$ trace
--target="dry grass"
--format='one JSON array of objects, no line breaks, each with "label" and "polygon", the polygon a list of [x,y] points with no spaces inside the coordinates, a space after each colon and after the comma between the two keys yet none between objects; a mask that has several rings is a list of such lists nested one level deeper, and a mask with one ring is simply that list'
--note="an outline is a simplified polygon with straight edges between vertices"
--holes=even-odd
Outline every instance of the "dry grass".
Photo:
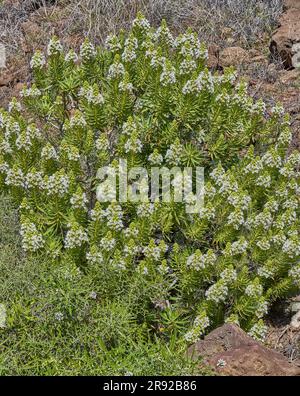
[{"label": "dry grass", "polygon": [[[282,11],[282,0],[140,0],[6,0],[0,4],[0,42],[5,43],[8,53],[14,53],[19,50],[22,37],[22,23],[28,20],[33,12],[47,25],[59,23],[59,33],[62,38],[74,34],[91,37],[96,43],[103,42],[108,33],[117,31],[121,28],[127,29],[138,10],[142,11],[153,25],[159,25],[162,18],[166,19],[174,32],[178,33],[190,26],[198,32],[203,41],[211,43],[216,43],[222,46],[228,45],[228,31],[230,36],[231,43],[238,43],[246,47],[253,45],[255,41],[260,40],[276,26],[276,22]],[[50,18],[55,8],[55,20]]]},{"label": "dry grass", "polygon": [[282,11],[282,0],[266,0],[262,1],[252,0],[128,0],[81,0],[69,5],[69,23],[66,27],[67,31],[78,29],[85,34],[101,41],[109,32],[128,27],[138,10],[141,10],[154,25],[158,25],[162,18],[166,19],[173,30],[178,33],[190,26],[207,42],[217,42],[221,44],[225,40],[224,29],[231,28],[233,40],[239,41],[245,45],[250,45],[265,33],[269,33],[274,27],[278,18]]}]

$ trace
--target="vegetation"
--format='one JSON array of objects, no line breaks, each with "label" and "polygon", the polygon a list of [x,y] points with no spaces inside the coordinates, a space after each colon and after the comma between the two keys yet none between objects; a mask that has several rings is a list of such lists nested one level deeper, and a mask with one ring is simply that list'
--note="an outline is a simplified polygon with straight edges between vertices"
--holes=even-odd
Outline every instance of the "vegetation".
[{"label": "vegetation", "polygon": [[[68,265],[54,265],[42,259],[25,259],[21,253],[20,244],[15,244],[18,239],[18,225],[15,211],[7,198],[1,197],[1,227],[4,231],[1,235],[1,257],[0,264],[1,278],[0,289],[1,301],[5,303],[7,311],[6,328],[0,330],[0,375],[166,375],[177,375],[197,373],[195,363],[186,358],[184,346],[179,344],[171,345],[158,338],[150,341],[147,332],[138,325],[134,318],[133,305],[128,309],[129,290],[127,297],[123,295],[121,299],[117,296],[112,301],[102,301],[95,291],[98,275],[95,268],[84,275],[75,268],[71,269]],[[65,316],[61,316],[63,311]]]},{"label": "vegetation", "polygon": [[[223,75],[213,74],[206,67],[207,49],[190,30],[174,38],[164,21],[156,31],[140,13],[128,34],[112,35],[107,38],[105,47],[95,47],[87,40],[82,44],[79,56],[73,51],[65,52],[59,40],[54,37],[49,43],[46,56],[37,51],[31,61],[34,77],[33,84],[22,91],[22,101],[12,100],[8,110],[0,113],[1,140],[0,179],[3,192],[9,194],[18,208],[21,224],[22,247],[28,256],[11,262],[17,268],[10,272],[4,260],[7,281],[1,286],[7,311],[6,329],[1,330],[1,356],[3,373],[66,374],[117,374],[129,371],[135,374],[158,374],[191,373],[195,367],[185,357],[184,350],[208,331],[227,321],[237,323],[255,338],[263,339],[266,330],[263,320],[271,303],[298,290],[300,285],[299,246],[299,153],[287,153],[291,137],[288,118],[279,105],[269,110],[262,101],[254,102],[247,94],[245,82],[237,82],[234,70],[228,68]],[[195,214],[186,213],[186,202],[169,202],[121,202],[101,203],[96,199],[97,169],[109,165],[116,169],[119,159],[126,158],[129,166],[205,167],[205,207]],[[19,279],[20,288],[10,286]],[[181,183],[174,178],[173,189]]]},{"label": "vegetation", "polygon": [[[20,53],[20,43],[24,40],[22,23],[35,19],[38,25],[42,24],[46,31],[50,34],[53,30],[53,22],[61,39],[75,35],[87,37],[93,42],[103,43],[107,35],[111,33],[117,33],[122,29],[128,30],[138,11],[142,11],[154,26],[158,26],[164,17],[175,34],[185,31],[189,26],[198,33],[202,41],[228,46],[228,28],[230,32],[230,38],[244,47],[248,47],[260,41],[276,27],[278,19],[282,12],[283,0],[151,0],[76,0],[17,0],[0,5],[0,37],[6,48],[8,54]],[[30,45],[40,46],[43,40],[34,34],[29,37]]]}]

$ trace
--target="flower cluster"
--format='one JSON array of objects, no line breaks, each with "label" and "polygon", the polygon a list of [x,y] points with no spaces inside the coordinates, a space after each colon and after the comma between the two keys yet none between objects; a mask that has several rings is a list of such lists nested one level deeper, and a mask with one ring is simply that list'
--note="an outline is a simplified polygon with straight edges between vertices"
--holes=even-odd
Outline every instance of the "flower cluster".
[{"label": "flower cluster", "polygon": [[16,147],[20,150],[22,150],[29,151],[32,147],[34,140],[40,138],[41,135],[39,130],[33,125],[29,125],[26,129],[26,130],[18,134],[18,136],[15,143],[16,143]]},{"label": "flower cluster", "polygon": [[116,242],[115,237],[114,239],[112,235],[109,231],[106,236],[101,239],[100,244],[101,248],[106,252],[109,252],[115,248]]},{"label": "flower cluster", "polygon": [[49,143],[48,144],[44,146],[41,152],[41,158],[43,158],[45,160],[58,160],[58,154],[55,148]]},{"label": "flower cluster", "polygon": [[163,162],[163,156],[159,153],[157,149],[156,149],[149,155],[148,159],[150,164],[153,165],[161,165]]},{"label": "flower cluster", "polygon": [[91,43],[87,40],[86,39],[82,45],[81,44],[80,51],[80,56],[83,60],[84,61],[88,61],[95,57],[96,56],[96,52],[95,48],[92,43]]},{"label": "flower cluster", "polygon": [[117,52],[122,49],[122,46],[119,39],[115,34],[107,36],[105,43],[106,47],[107,48],[113,53]]},{"label": "flower cluster", "polygon": [[88,103],[88,104],[101,105],[104,103],[104,99],[99,90],[98,86],[95,84],[92,86],[85,86],[81,88],[79,92],[79,96],[85,99]]},{"label": "flower cluster", "polygon": [[126,153],[130,153],[128,152],[135,153],[139,153],[142,151],[143,145],[139,137],[135,134],[133,134],[126,142],[124,148]]},{"label": "flower cluster", "polygon": [[159,260],[166,251],[169,248],[163,240],[158,243],[157,243],[152,239],[149,244],[149,245],[143,248],[143,254],[144,254],[146,258],[151,258],[157,261]]},{"label": "flower cluster", "polygon": [[119,61],[119,57],[116,56],[116,58],[113,64],[112,63],[108,70],[108,74],[107,76],[109,80],[117,79],[121,77],[125,74],[125,68],[123,64]]},{"label": "flower cluster", "polygon": [[96,264],[102,264],[104,259],[102,253],[96,249],[92,249],[91,251],[86,254],[86,258],[89,263]]},{"label": "flower cluster", "polygon": [[132,62],[137,57],[136,52],[136,51],[138,47],[138,40],[132,35],[126,39],[124,47],[124,50],[122,54],[122,60],[125,62]]},{"label": "flower cluster", "polygon": [[168,62],[165,62],[163,65],[163,70],[160,76],[160,81],[163,86],[169,86],[167,85],[175,84],[176,80],[176,70],[174,66],[172,66],[172,64]]},{"label": "flower cluster", "polygon": [[248,285],[245,290],[245,294],[249,296],[250,297],[259,297],[262,295],[263,291],[263,289],[261,285],[257,282],[253,282]]},{"label": "flower cluster", "polygon": [[21,225],[21,231],[20,231],[22,239],[22,246],[25,251],[33,252],[37,251],[43,247],[45,242],[44,241],[43,237],[38,231],[35,225],[35,224],[32,223],[28,221],[24,221]]},{"label": "flower cluster", "polygon": [[46,175],[43,180],[43,182],[42,189],[45,190],[46,194],[49,195],[56,195],[61,196],[65,195],[68,191],[70,182],[69,178],[65,173],[64,171],[59,171],[50,176]]},{"label": "flower cluster", "polygon": [[88,199],[87,198],[86,193],[82,192],[80,188],[78,188],[76,193],[73,194],[70,200],[70,202],[73,208],[76,209],[80,209],[87,210]]},{"label": "flower cluster", "polygon": [[42,95],[41,91],[34,85],[30,86],[32,87],[27,88],[25,87],[21,90],[20,95],[21,97],[28,98],[36,98]]},{"label": "flower cluster", "polygon": [[225,302],[228,294],[227,280],[226,282],[223,278],[211,286],[209,288],[206,292],[205,295],[207,299],[208,300],[217,303]]},{"label": "flower cluster", "polygon": [[233,256],[242,254],[246,252],[248,245],[248,244],[247,240],[243,237],[238,240],[232,243],[228,243],[223,253],[224,253],[225,256]]},{"label": "flower cluster", "polygon": [[40,69],[44,66],[45,66],[46,62],[45,56],[39,51],[36,51],[33,56],[30,63],[30,67],[35,70]]},{"label": "flower cluster", "polygon": [[300,285],[300,265],[298,264],[291,268],[289,272],[289,275],[293,281],[293,282],[298,288]]},{"label": "flower cluster", "polygon": [[[51,39],[45,55],[38,51],[32,57],[33,82],[22,90],[20,100],[13,99],[6,110],[0,110],[0,188],[15,200],[22,217],[21,231],[24,249],[29,253],[44,254],[51,260],[97,271],[97,282],[112,282],[104,288],[97,285],[90,290],[116,290],[116,295],[123,295],[125,286],[139,285],[144,300],[141,318],[159,318],[153,299],[167,301],[179,324],[189,322],[191,326],[183,331],[188,342],[193,342],[221,320],[237,323],[256,338],[263,338],[265,330],[262,320],[274,299],[286,297],[300,288],[300,206],[300,154],[288,149],[291,136],[288,118],[279,105],[270,111],[263,101],[256,101],[247,94],[247,83],[237,81],[237,73],[231,68],[213,72],[206,67],[207,50],[197,35],[189,31],[175,38],[164,21],[158,29],[152,28],[144,16],[139,13],[129,34],[109,35],[103,48],[97,48],[87,40],[81,45],[79,58],[73,50],[66,52],[57,38]],[[122,178],[117,174],[123,159],[127,160],[128,168],[140,169],[182,167],[205,167],[204,206],[195,202],[194,174],[187,182],[192,191],[179,203],[171,193],[170,202],[160,202],[163,189],[149,193],[150,177],[128,177],[127,191],[122,195]],[[181,189],[182,176],[171,171],[170,186],[172,192]],[[142,324],[152,333],[156,327],[147,320]],[[133,201],[136,189],[145,200]],[[191,214],[185,209],[192,204],[198,209]]]},{"label": "flower cluster", "polygon": [[188,343],[194,343],[198,341],[201,335],[203,335],[208,327],[210,326],[210,322],[209,318],[205,312],[203,312],[195,318],[192,329],[188,332],[185,334],[185,338]]},{"label": "flower cluster", "polygon": [[103,213],[103,217],[105,217],[107,221],[107,226],[111,229],[116,231],[120,231],[123,227],[123,223],[122,218],[123,218],[123,214],[121,206],[114,202],[113,201]]},{"label": "flower cluster", "polygon": [[165,159],[168,164],[173,165],[179,165],[181,160],[181,156],[183,151],[183,148],[178,139],[177,139],[174,144],[171,144],[165,155]]},{"label": "flower cluster", "polygon": [[248,333],[249,335],[259,341],[264,341],[265,337],[266,339],[267,331],[267,327],[262,320],[260,320],[252,326]]},{"label": "flower cluster", "polygon": [[233,266],[230,266],[224,270],[220,275],[220,278],[228,285],[236,281],[237,279],[237,273]]},{"label": "flower cluster", "polygon": [[72,249],[80,247],[85,243],[88,242],[88,236],[86,232],[83,227],[79,224],[75,222],[68,224],[68,228],[69,228],[66,234],[64,242],[66,250],[67,249]]},{"label": "flower cluster", "polygon": [[65,61],[68,63],[74,63],[78,61],[78,56],[74,50],[72,49],[70,49],[68,53],[67,53],[65,57]]},{"label": "flower cluster", "polygon": [[213,265],[216,261],[216,257],[215,253],[211,250],[209,250],[206,254],[202,254],[200,250],[196,250],[193,254],[188,257],[186,264],[188,268],[190,268],[194,269],[198,271],[207,267],[208,266]]},{"label": "flower cluster", "polygon": [[58,38],[54,37],[49,41],[47,49],[47,52],[48,56],[52,56],[57,55],[63,52],[63,48],[61,43],[60,42]]}]

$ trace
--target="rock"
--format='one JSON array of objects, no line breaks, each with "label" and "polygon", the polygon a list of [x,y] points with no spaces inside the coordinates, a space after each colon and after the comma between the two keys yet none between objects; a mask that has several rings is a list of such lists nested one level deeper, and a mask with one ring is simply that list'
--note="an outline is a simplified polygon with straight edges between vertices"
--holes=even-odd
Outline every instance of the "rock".
[{"label": "rock", "polygon": [[17,83],[14,87],[14,92],[15,96],[19,94],[20,92],[24,87],[24,83],[18,82],[20,83]]},{"label": "rock", "polygon": [[296,68],[300,68],[300,41],[299,43],[293,44],[291,51],[292,55],[292,66]]},{"label": "rock", "polygon": [[15,64],[6,68],[4,73],[3,71],[0,76],[0,86],[11,86],[17,83],[26,79],[27,73],[27,65],[17,64]]},{"label": "rock", "polygon": [[0,79],[0,87],[3,86],[7,86],[13,82],[14,80],[14,74],[12,74],[10,70],[6,70],[5,72],[1,72]]},{"label": "rock", "polygon": [[210,333],[202,340],[191,346],[188,351],[189,356],[196,357],[201,356],[205,364],[209,365],[215,369],[217,373],[230,376],[300,376],[300,368],[288,361],[284,356],[277,352],[269,349],[249,336],[237,326],[233,324],[226,324]]},{"label": "rock", "polygon": [[216,45],[210,45],[208,48],[208,59],[207,64],[208,68],[213,69],[217,69],[219,65],[219,47]]},{"label": "rock", "polygon": [[250,59],[249,54],[247,51],[240,47],[229,47],[224,49],[224,50],[220,52],[219,63],[222,67],[235,66],[237,66],[244,63],[248,63]]},{"label": "rock", "polygon": [[259,50],[255,49],[249,49],[248,53],[251,58],[255,58],[256,57],[262,56],[261,52]]},{"label": "rock", "polygon": [[7,86],[0,86],[0,108],[4,107],[8,104],[9,100],[8,99],[10,96],[10,88]]},{"label": "rock", "polygon": [[228,27],[224,27],[221,31],[221,36],[224,38],[228,38],[232,36],[233,34],[234,33],[232,28]]},{"label": "rock", "polygon": [[300,39],[300,7],[298,8],[292,8],[288,9],[286,13],[281,17],[279,22],[280,26],[273,35],[270,45],[270,50],[273,55],[280,57],[286,69],[291,69],[299,66],[300,60],[300,45],[299,47]]},{"label": "rock", "polygon": [[21,27],[25,36],[28,36],[28,38],[31,38],[36,35],[39,35],[41,31],[41,29],[38,24],[29,20],[27,20],[21,24]]},{"label": "rock", "polygon": [[262,64],[263,64],[267,66],[269,61],[268,61],[267,57],[266,57],[263,55],[258,55],[260,56],[256,56],[251,59],[251,63]]},{"label": "rock", "polygon": [[45,33],[37,23],[29,20],[27,20],[21,24],[22,31],[23,33],[22,48],[25,53],[31,53],[39,46],[37,45],[45,39]]},{"label": "rock", "polygon": [[284,5],[285,9],[293,8],[300,9],[300,1],[298,0],[284,0]]},{"label": "rock", "polygon": [[246,52],[248,52],[249,62],[249,64],[264,64],[267,66],[269,62],[269,61],[266,55],[263,54],[259,51],[255,49],[250,49]]},{"label": "rock", "polygon": [[294,314],[299,312],[300,310],[300,295],[298,295],[290,299],[289,306],[288,312],[289,310],[289,312]]},{"label": "rock", "polygon": [[296,313],[300,311],[300,302],[293,302],[290,304],[291,312],[295,313],[296,311]]},{"label": "rock", "polygon": [[299,311],[292,317],[290,325],[293,330],[299,330],[300,328],[300,311]]},{"label": "rock", "polygon": [[279,82],[285,85],[288,85],[295,82],[299,79],[300,79],[300,70],[295,69],[293,70],[283,70],[278,72],[278,78]]},{"label": "rock", "polygon": [[6,66],[6,49],[4,45],[0,43],[0,69],[5,68]]}]

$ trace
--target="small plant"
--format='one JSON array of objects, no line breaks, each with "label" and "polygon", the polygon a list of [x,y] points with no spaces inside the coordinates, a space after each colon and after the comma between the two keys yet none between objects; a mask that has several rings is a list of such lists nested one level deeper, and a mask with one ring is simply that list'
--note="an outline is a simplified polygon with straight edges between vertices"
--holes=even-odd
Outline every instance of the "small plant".
[{"label": "small plant", "polygon": [[[47,49],[47,55],[37,51],[30,62],[35,77],[32,85],[23,89],[21,103],[14,99],[7,110],[0,113],[0,174],[2,190],[10,193],[19,206],[23,247],[29,254],[46,256],[49,262],[77,267],[86,274],[93,269],[98,275],[94,280],[98,295],[106,301],[124,295],[134,311],[135,320],[151,334],[170,340],[181,337],[192,343],[209,330],[227,321],[237,323],[257,338],[264,336],[265,326],[262,320],[272,302],[300,288],[299,190],[300,153],[287,153],[291,135],[288,118],[279,105],[268,111],[262,101],[255,102],[247,94],[245,82],[236,82],[235,70],[229,69],[222,75],[211,73],[206,66],[207,50],[191,30],[175,38],[164,21],[156,31],[142,15],[138,15],[128,35],[108,36],[105,48],[95,47],[87,40],[82,44],[79,56],[72,50],[66,53],[58,39],[52,38]],[[148,169],[153,165],[205,167],[205,206],[198,214],[187,214],[183,203],[170,202],[140,203],[114,201],[105,204],[96,201],[97,169],[107,165],[116,166],[121,158],[128,160],[128,166],[142,166]]]}]

